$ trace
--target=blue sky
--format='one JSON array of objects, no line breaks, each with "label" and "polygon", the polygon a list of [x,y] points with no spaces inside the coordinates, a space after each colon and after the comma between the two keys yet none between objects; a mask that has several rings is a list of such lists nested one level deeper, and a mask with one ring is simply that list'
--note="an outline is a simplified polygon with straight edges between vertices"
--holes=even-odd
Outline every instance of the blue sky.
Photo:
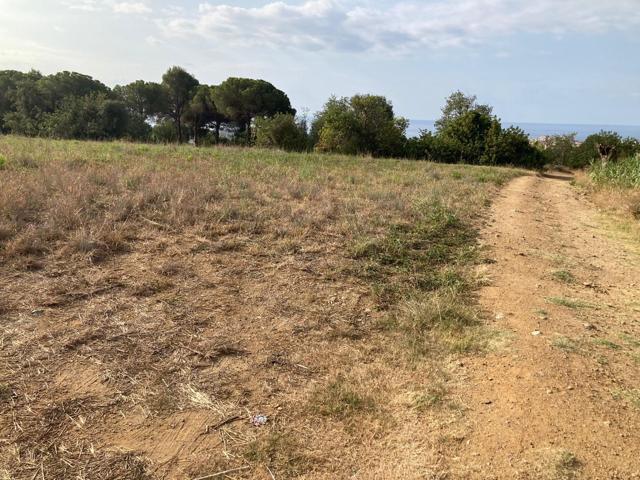
[{"label": "blue sky", "polygon": [[224,1],[203,0],[0,0],[0,68],[35,69],[48,73],[65,69],[90,74],[110,85],[139,79],[158,80],[169,65],[182,65],[205,83],[217,83],[229,76],[263,77],[288,93],[296,109],[316,111],[331,94],[378,93],[393,101],[397,114],[416,119],[436,118],[445,97],[456,88],[477,95],[480,101],[492,104],[497,115],[508,121],[563,123],[640,124],[640,0],[395,0]]}]

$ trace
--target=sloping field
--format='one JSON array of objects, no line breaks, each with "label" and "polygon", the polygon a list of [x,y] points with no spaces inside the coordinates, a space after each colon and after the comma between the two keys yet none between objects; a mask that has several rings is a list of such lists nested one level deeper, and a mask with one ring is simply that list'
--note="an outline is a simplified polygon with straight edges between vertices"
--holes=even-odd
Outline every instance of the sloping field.
[{"label": "sloping field", "polygon": [[443,478],[464,437],[457,433],[466,408],[449,394],[461,358],[485,349],[497,336],[479,324],[473,293],[479,281],[475,272],[484,259],[475,242],[475,230],[497,186],[520,173],[514,170],[440,165],[418,162],[294,154],[241,148],[196,149],[116,143],[102,144],[1,137],[0,152],[4,159],[0,176],[0,478],[33,479],[225,478],[214,474],[230,470],[226,478]]}]

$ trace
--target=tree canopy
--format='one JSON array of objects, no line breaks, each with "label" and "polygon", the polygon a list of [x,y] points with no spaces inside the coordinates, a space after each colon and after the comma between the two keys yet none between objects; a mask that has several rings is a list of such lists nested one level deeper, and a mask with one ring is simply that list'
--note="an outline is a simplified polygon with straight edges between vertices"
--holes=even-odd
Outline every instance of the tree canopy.
[{"label": "tree canopy", "polygon": [[182,127],[184,114],[195,93],[196,88],[199,84],[198,80],[181,67],[173,66],[162,76],[162,86],[164,87],[167,99],[167,108],[165,113],[172,118],[175,123],[178,140],[182,144],[183,138],[183,132]]},{"label": "tree canopy", "polygon": [[290,114],[295,114],[295,110],[291,106],[288,96],[270,83],[263,80],[257,80],[245,78],[230,77],[214,89],[213,95],[214,101],[220,112],[238,124],[245,133],[248,140],[251,138],[251,121],[257,117],[270,117],[279,113]]},{"label": "tree canopy", "polygon": [[356,95],[350,98],[341,98],[331,97],[320,112],[316,114],[312,127],[311,135],[315,142],[317,149],[321,151],[332,151],[349,154],[366,154],[374,156],[402,156],[406,138],[405,134],[408,123],[406,119],[394,116],[393,106],[385,97],[373,95]]}]

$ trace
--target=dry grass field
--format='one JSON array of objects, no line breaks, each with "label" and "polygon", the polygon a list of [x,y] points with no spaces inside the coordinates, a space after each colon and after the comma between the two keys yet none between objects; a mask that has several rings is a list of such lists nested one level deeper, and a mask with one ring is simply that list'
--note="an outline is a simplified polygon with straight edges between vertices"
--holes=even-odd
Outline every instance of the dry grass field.
[{"label": "dry grass field", "polygon": [[[473,293],[481,280],[476,272],[485,258],[476,243],[476,230],[497,187],[522,171],[235,148],[202,149],[120,143],[95,143],[0,137],[0,344],[0,479],[391,478],[444,478],[464,438],[456,433],[465,406],[450,394],[459,364],[491,343],[494,334],[481,324]],[[253,425],[254,415],[266,415],[265,425]]]}]

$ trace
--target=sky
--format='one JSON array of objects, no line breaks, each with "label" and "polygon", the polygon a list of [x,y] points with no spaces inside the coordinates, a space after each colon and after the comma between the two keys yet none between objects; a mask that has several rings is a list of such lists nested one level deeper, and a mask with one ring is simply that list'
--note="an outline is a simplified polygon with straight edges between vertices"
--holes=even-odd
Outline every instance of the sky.
[{"label": "sky", "polygon": [[382,94],[392,101],[396,113],[411,119],[436,119],[447,95],[459,89],[494,107],[494,112],[505,121],[526,122],[640,125],[640,0],[284,0],[280,1],[146,0],[0,0],[0,69],[37,70],[47,74],[66,69],[88,74],[111,86],[139,79],[159,81],[163,72],[172,65],[182,65],[203,83],[216,84],[231,76],[263,78],[286,92],[297,110],[317,111],[330,95],[349,96],[358,93]]}]

